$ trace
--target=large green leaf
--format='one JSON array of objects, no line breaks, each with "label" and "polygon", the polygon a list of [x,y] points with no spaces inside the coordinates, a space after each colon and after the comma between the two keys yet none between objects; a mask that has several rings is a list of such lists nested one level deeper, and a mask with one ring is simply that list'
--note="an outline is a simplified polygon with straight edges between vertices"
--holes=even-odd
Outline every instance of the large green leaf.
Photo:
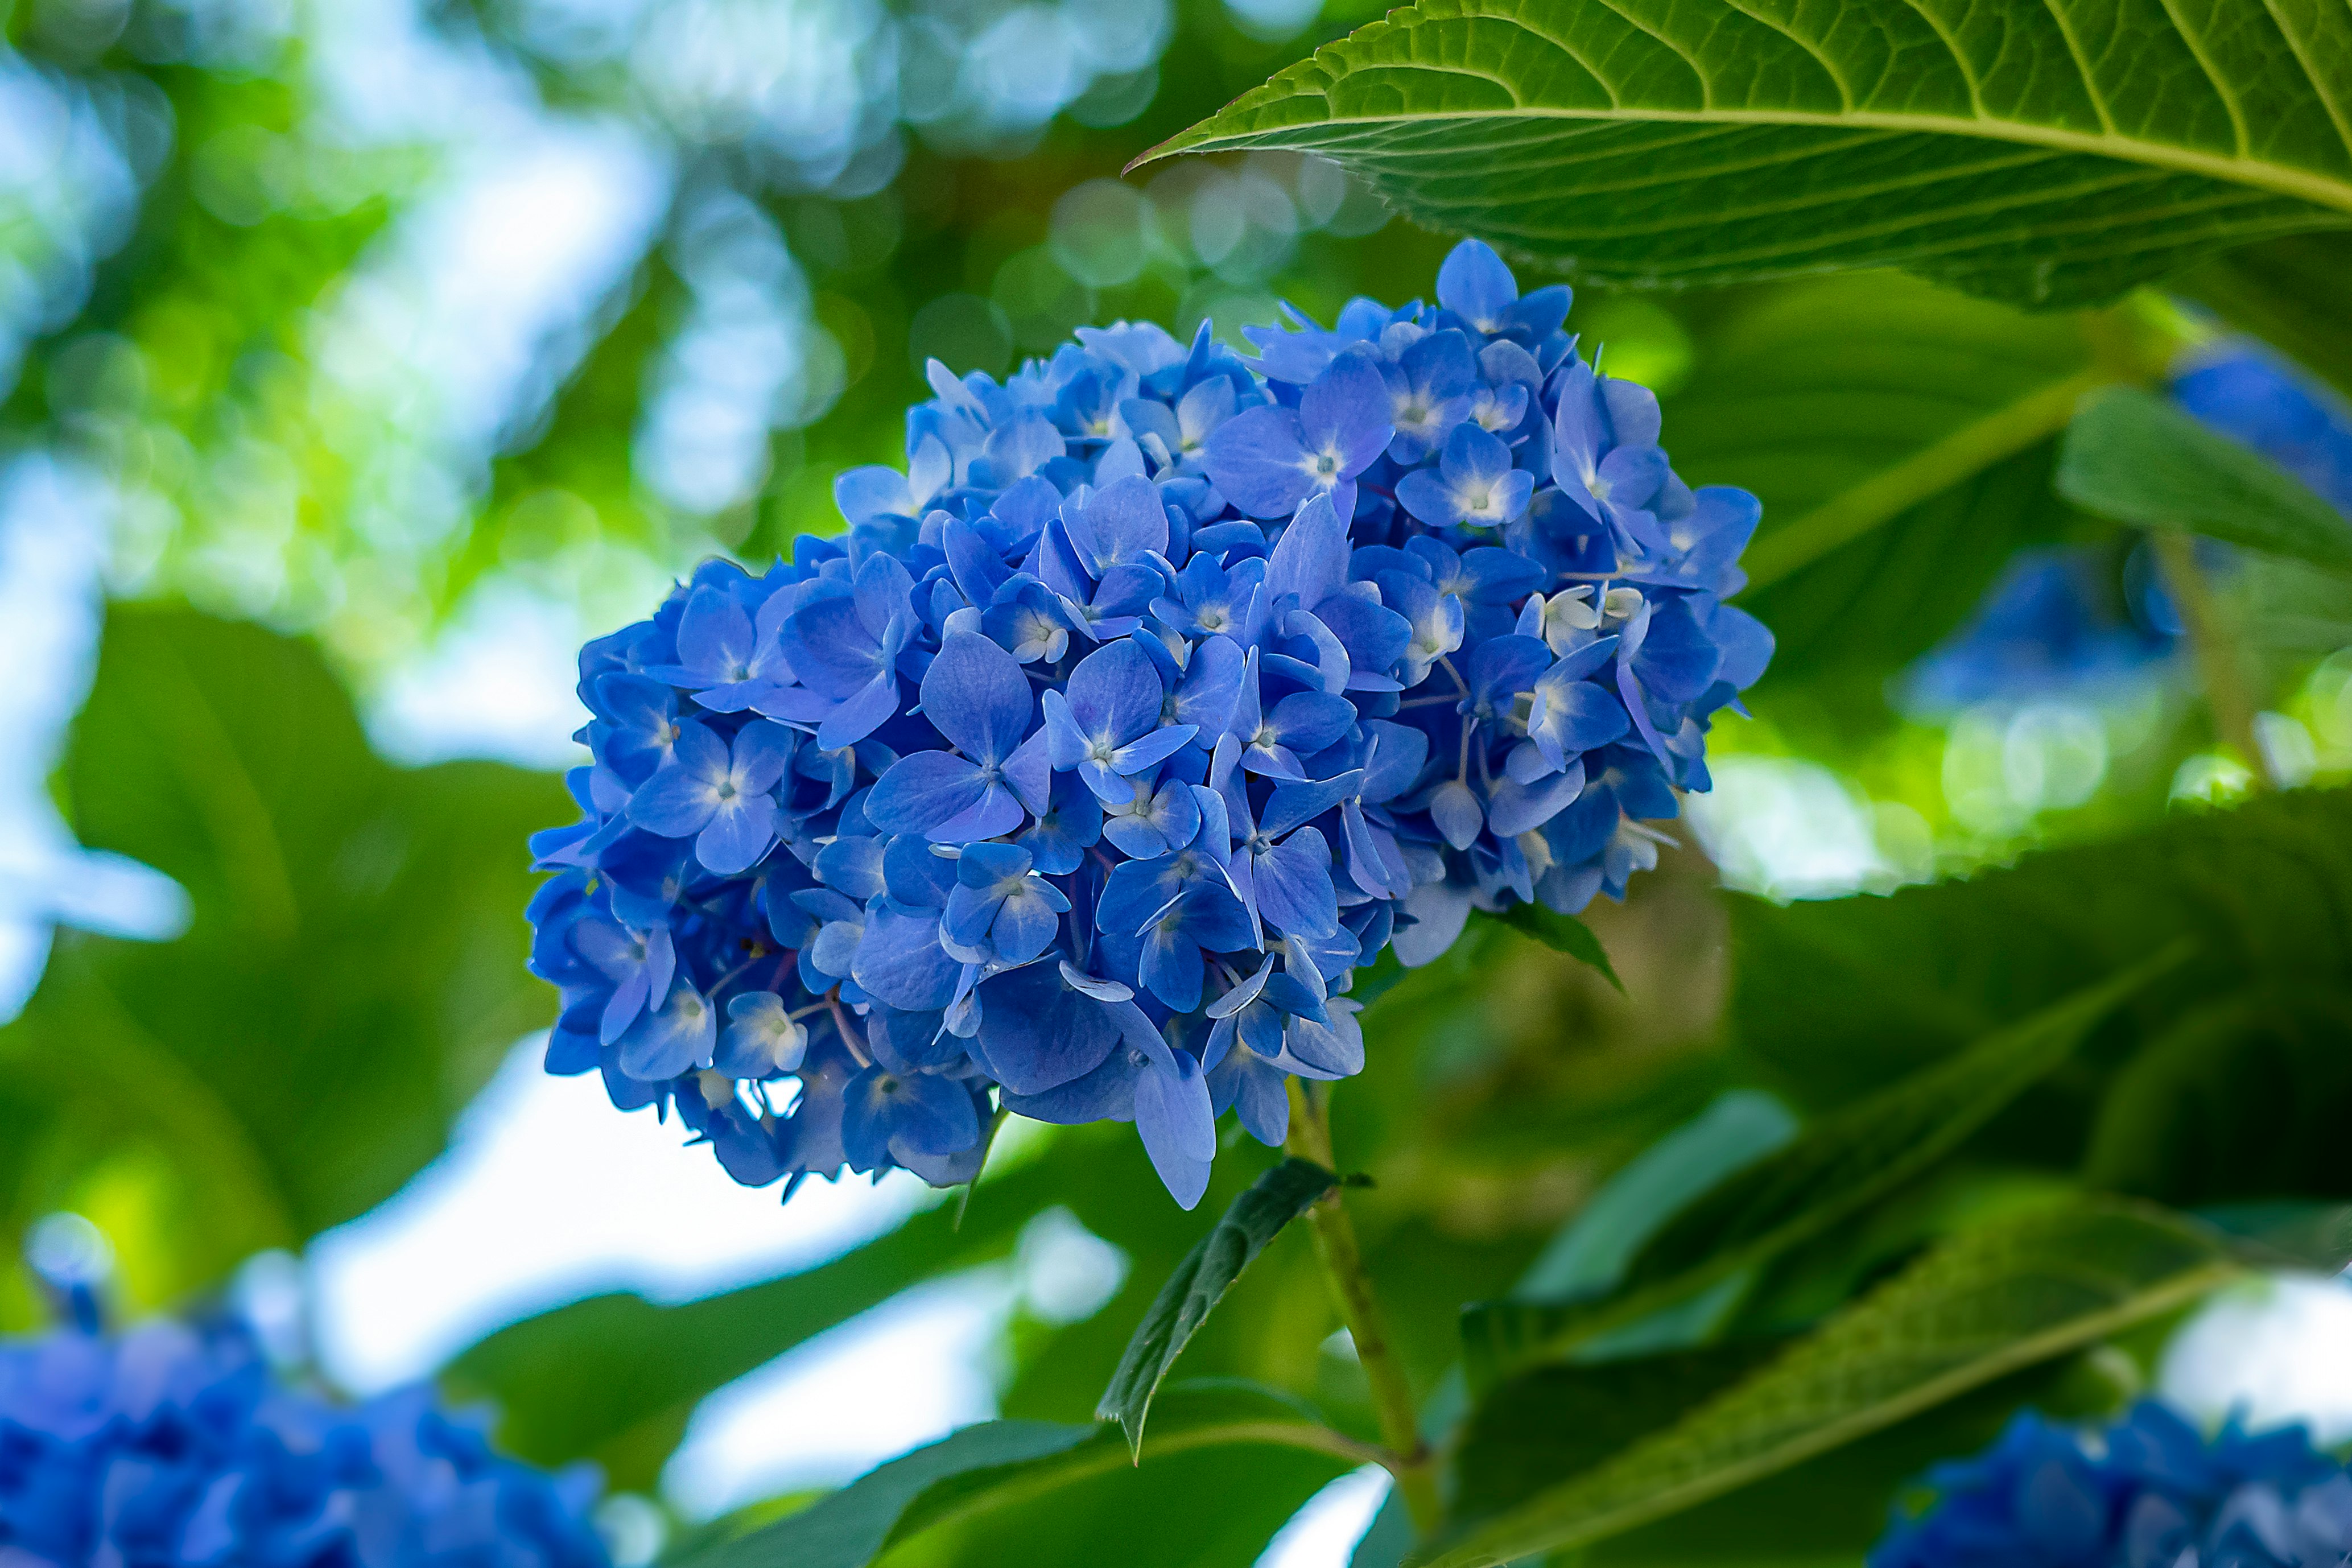
[{"label": "large green leaf", "polygon": [[1885,1428],[1986,1384],[2189,1301],[2236,1275],[2240,1267],[2216,1235],[2177,1216],[2118,1201],[2052,1209],[1958,1237],[1802,1341],[1770,1365],[1632,1447],[1453,1533],[1418,1560],[1428,1568],[1479,1568],[1544,1552],[1587,1545],[1669,1516]]},{"label": "large green leaf", "polygon": [[1557,1359],[1608,1330],[1636,1321],[1815,1237],[1860,1212],[1944,1158],[2067,1056],[2115,1006],[2179,960],[2175,952],[2136,967],[1814,1123],[1786,1148],[1735,1173],[1674,1218],[1635,1256],[1619,1289],[1599,1300],[1554,1303],[1505,1301],[1473,1308],[1462,1327],[1473,1378],[1482,1382],[1530,1362]]},{"label": "large green leaf", "polygon": [[18,1211],[67,1201],[75,1174],[118,1159],[144,1170],[151,1227],[127,1261],[133,1290],[166,1295],[206,1282],[257,1247],[291,1245],[377,1205],[442,1150],[449,1121],[516,1038],[551,1016],[553,997],[524,971],[529,833],[569,811],[557,780],[486,763],[399,770],[370,752],[347,696],[310,644],[178,609],[118,607],[109,614],[93,691],[73,732],[64,769],[67,801],[81,841],[157,866],[192,895],[193,924],[178,942],[142,945],[87,937],[61,942],[44,983],[21,1019],[0,1033],[0,1065],[32,1093],[0,1131],[0,1142],[43,1140],[79,1152],[49,1163],[50,1177],[10,1193]]},{"label": "large green leaf", "polygon": [[2135,389],[2117,388],[2087,401],[2067,433],[2055,481],[2063,494],[2088,510],[2146,526],[2178,529],[2340,572],[2352,572],[2352,523],[2300,481],[2246,447],[2211,430],[2165,400]]},{"label": "large green leaf", "polygon": [[1457,1523],[1486,1518],[1544,1489],[1562,1478],[1589,1470],[1690,1413],[1773,1359],[1784,1347],[1775,1340],[1754,1339],[1589,1364],[1560,1363],[1531,1369],[1489,1390],[1465,1423],[1451,1461],[1457,1486],[1449,1513]]},{"label": "large green leaf", "polygon": [[1118,1421],[1139,1458],[1146,1419],[1156,1390],[1184,1347],[1230,1287],[1273,1237],[1335,1187],[1333,1173],[1309,1161],[1290,1157],[1267,1172],[1244,1192],[1171,1274],[1139,1324],[1097,1410],[1100,1418]]},{"label": "large green leaf", "polygon": [[2097,1061],[2163,1032],[2191,1007],[2253,987],[2342,987],[2352,973],[2352,790],[2287,791],[2223,811],[2180,810],[2145,830],[2102,843],[2047,850],[1975,877],[1870,896],[1778,906],[1749,899],[1730,900],[1736,970],[1731,1024],[1744,1049],[1780,1068],[1785,1092],[1811,1106],[1842,1104],[2185,938],[2192,953],[2183,965],[2126,1003]]},{"label": "large green leaf", "polygon": [[1594,279],[1642,284],[1712,282],[1858,266],[1897,265],[2036,305],[2095,302],[2231,244],[2352,222],[2352,17],[2336,5],[2164,5],[2156,0],[1888,0],[1812,7],[1716,0],[1423,0],[1330,45],[1146,155],[1278,146],[1336,159],[1418,220],[1564,264]]},{"label": "large green leaf", "polygon": [[[1114,1428],[1034,1421],[994,1421],[965,1429],[890,1461],[797,1514],[681,1559],[688,1568],[862,1568],[894,1545],[930,1530],[1131,1468],[1133,1460],[1123,1436]],[[1371,1451],[1325,1426],[1307,1407],[1273,1391],[1244,1384],[1200,1384],[1170,1387],[1148,1445],[1154,1459],[1207,1447],[1241,1446],[1292,1447],[1348,1464],[1363,1463]]]}]

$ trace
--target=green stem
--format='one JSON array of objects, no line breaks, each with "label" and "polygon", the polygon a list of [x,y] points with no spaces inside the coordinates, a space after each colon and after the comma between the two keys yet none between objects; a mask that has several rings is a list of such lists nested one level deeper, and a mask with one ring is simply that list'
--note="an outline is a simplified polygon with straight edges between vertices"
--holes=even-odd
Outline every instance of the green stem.
[{"label": "green stem", "polygon": [[2196,560],[2194,541],[2189,534],[2174,530],[2157,530],[2149,537],[2168,593],[2179,613],[2219,739],[2238,755],[2248,769],[2253,789],[2260,791],[2273,786],[2255,729],[2256,704],[2207,576]]},{"label": "green stem", "polygon": [[[1430,1535],[1443,1515],[1433,1455],[1421,1436],[1409,1380],[1389,1341],[1383,1315],[1364,1268],[1360,1245],[1339,1188],[1315,1204],[1308,1214],[1317,1252],[1367,1377],[1387,1455],[1384,1458],[1420,1535]],[[1321,1100],[1296,1078],[1290,1083],[1291,1118],[1286,1147],[1290,1153],[1336,1171],[1326,1115]]]},{"label": "green stem", "polygon": [[2119,379],[2114,371],[2097,365],[2034,390],[1952,432],[1759,540],[1749,548],[1742,563],[1751,590],[1775,582],[1972,476],[2048,438],[2065,427],[2081,399],[2089,392]]}]

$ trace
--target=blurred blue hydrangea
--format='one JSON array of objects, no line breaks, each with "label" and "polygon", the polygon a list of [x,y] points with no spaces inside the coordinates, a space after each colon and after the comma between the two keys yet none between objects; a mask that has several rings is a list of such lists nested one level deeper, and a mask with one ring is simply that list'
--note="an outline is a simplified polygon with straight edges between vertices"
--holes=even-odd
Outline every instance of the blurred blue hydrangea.
[{"label": "blurred blue hydrangea", "polygon": [[1686,488],[1669,469],[1652,394],[1595,372],[1565,332],[1566,288],[1521,294],[1505,264],[1474,241],[1444,262],[1434,307],[1351,301],[1330,331],[1300,318],[1251,332],[1252,362],[1200,331],[1189,345],[1148,324],[1096,329],[1002,384],[930,365],[934,398],[908,411],[906,468],[850,470],[835,485],[846,539],[798,538],[793,560],[757,575],[710,561],[654,616],[583,650],[592,765],[572,775],[584,819],[534,841],[551,879],[533,903],[536,971],[563,992],[548,1069],[601,1073],[616,1106],[673,1106],[740,1183],[906,1167],[938,1185],[971,1178],[1000,1109],[1054,1122],[1132,1120],[1169,1189],[1189,1207],[1203,1192],[1223,1110],[1269,1144],[1286,1135],[1288,1078],[1341,1079],[1364,1062],[1351,977],[1390,948],[1407,964],[1437,957],[1476,909],[1530,900],[1572,912],[1655,860],[1646,820],[1676,816],[1678,790],[1705,789],[1707,724],[1762,672],[1772,641],[1759,622],[1725,605],[1759,506],[1742,490]]},{"label": "blurred blue hydrangea", "polygon": [[[1961,630],[1907,670],[1900,681],[1904,707],[1925,717],[1940,716],[1977,703],[2053,697],[2093,698],[2149,675],[2172,658],[2182,628],[2144,549],[2119,562],[2094,546],[2055,546],[2020,552]],[[2201,422],[2268,458],[2352,518],[2352,411],[2263,350],[2237,343],[2191,362],[2173,379],[2172,395],[2182,408]],[[2199,550],[2218,569],[2230,560],[2226,548],[2207,540]]]},{"label": "blurred blue hydrangea", "polygon": [[2105,1430],[2087,1434],[2021,1413],[1994,1447],[1976,1458],[1937,1466],[1926,1479],[1935,1501],[1916,1518],[1901,1512],[1868,1558],[1869,1568],[2336,1568],[2352,1555],[2352,1477],[2337,1460],[2315,1448],[2300,1426],[2250,1436],[2233,1422],[2210,1440],[2167,1406],[2146,1401]]},{"label": "blurred blue hydrangea", "polygon": [[608,1555],[585,1515],[600,1486],[592,1469],[551,1477],[493,1453],[478,1426],[441,1411],[422,1387],[346,1408],[278,1380],[241,1326],[158,1321],[117,1337],[75,1328],[0,1343],[0,1563],[21,1568],[211,1565],[241,1568],[608,1568]]},{"label": "blurred blue hydrangea", "polygon": [[2201,422],[2267,457],[2337,509],[2352,517],[2352,409],[2308,380],[2305,374],[2262,349],[2238,342],[2211,355],[2191,361],[2173,380],[2173,395],[2182,408]]},{"label": "blurred blue hydrangea", "polygon": [[2108,552],[2083,546],[2054,546],[2018,553],[1963,628],[1903,674],[1900,683],[1905,710],[1924,717],[1943,717],[1979,703],[2027,701],[2043,698],[2095,698],[2138,683],[2172,657],[2180,633],[2175,614],[2143,552],[2126,559]]}]

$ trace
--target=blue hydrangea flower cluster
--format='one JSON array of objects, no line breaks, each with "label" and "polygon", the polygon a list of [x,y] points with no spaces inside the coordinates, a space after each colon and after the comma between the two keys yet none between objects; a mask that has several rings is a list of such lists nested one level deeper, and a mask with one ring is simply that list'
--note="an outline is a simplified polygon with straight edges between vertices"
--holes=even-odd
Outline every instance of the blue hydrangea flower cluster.
[{"label": "blue hydrangea flower cluster", "polygon": [[[2027,700],[2042,697],[2096,698],[2159,672],[2175,653],[2182,627],[2144,549],[2133,553],[2118,577],[2105,552],[2088,546],[2058,546],[2021,552],[1960,630],[1906,671],[1900,685],[1906,708],[1934,719],[1979,702]],[[2172,396],[2181,408],[2202,423],[2265,456],[2352,519],[2352,410],[2264,351],[2240,343],[2190,361],[2172,381]],[[2232,558],[2225,546],[2206,540],[2199,551],[2212,567],[2225,568]]]},{"label": "blue hydrangea flower cluster", "polygon": [[278,1380],[242,1327],[157,1321],[116,1338],[75,1328],[0,1344],[0,1563],[28,1568],[609,1568],[607,1552],[585,1515],[600,1486],[592,1469],[551,1477],[492,1452],[479,1426],[439,1410],[422,1388],[345,1408]]},{"label": "blue hydrangea flower cluster", "polygon": [[2264,350],[2240,342],[2192,361],[2173,378],[2172,394],[2179,405],[2201,422],[2269,458],[2338,510],[2352,517],[2352,408]]},{"label": "blue hydrangea flower cluster", "polygon": [[1301,318],[1253,332],[1254,362],[1201,331],[1188,345],[1150,324],[1096,329],[1003,382],[929,367],[935,396],[908,413],[906,468],[850,470],[835,485],[846,538],[806,537],[762,575],[713,560],[646,620],[586,647],[580,666],[593,763],[572,775],[584,819],[534,842],[550,880],[533,903],[536,971],[563,992],[548,1069],[601,1073],[616,1106],[672,1105],[739,1182],[905,1167],[940,1185],[971,1178],[1000,1110],[1058,1123],[1132,1120],[1169,1189],[1189,1207],[1203,1192],[1223,1111],[1270,1144],[1286,1135],[1288,1080],[1345,1078],[1364,1061],[1350,977],[1389,949],[1411,964],[1443,952],[1472,910],[1530,900],[1570,912],[1655,861],[1654,820],[1677,815],[1677,790],[1705,789],[1708,722],[1764,669],[1772,644],[1761,624],[1726,604],[1759,506],[1742,490],[1687,488],[1670,469],[1653,395],[1598,372],[1565,331],[1566,288],[1521,293],[1500,258],[1473,241],[1444,263],[1435,306],[1350,302],[1329,331]]},{"label": "blue hydrangea flower cluster", "polygon": [[2147,1401],[2102,1432],[2085,1434],[2021,1413],[1992,1448],[1973,1459],[1939,1466],[1926,1479],[1936,1501],[1916,1518],[1900,1512],[1867,1561],[1871,1568],[2336,1568],[2352,1556],[2352,1477],[2337,1460],[2315,1449],[2300,1426],[2249,1436],[2234,1421],[2210,1440],[2168,1406]]},{"label": "blue hydrangea flower cluster", "polygon": [[1921,717],[1942,718],[1979,703],[2024,701],[2042,698],[2097,699],[2145,680],[2174,656],[2180,633],[2176,613],[2143,552],[2120,563],[2107,552],[2086,546],[2056,546],[2022,552],[2013,559],[1964,627],[1906,670],[1899,684],[1904,707]]}]

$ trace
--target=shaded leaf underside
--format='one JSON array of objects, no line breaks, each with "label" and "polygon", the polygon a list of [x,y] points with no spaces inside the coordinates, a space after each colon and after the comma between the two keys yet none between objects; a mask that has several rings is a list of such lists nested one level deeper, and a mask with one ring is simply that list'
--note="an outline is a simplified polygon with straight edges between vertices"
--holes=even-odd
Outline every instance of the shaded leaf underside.
[{"label": "shaded leaf underside", "polygon": [[1420,1559],[1431,1568],[1475,1568],[1609,1538],[1727,1492],[1887,1426],[2007,1373],[2054,1356],[2187,1302],[2233,1277],[2239,1267],[2218,1237],[2193,1224],[2141,1205],[2106,1202],[2047,1211],[1958,1237],[1835,1319],[1769,1367],[1599,1468],[1570,1477]]},{"label": "shaded leaf underside", "polygon": [[1617,283],[1704,283],[1853,266],[1898,265],[2011,298],[2063,306],[2104,299],[2231,243],[2352,222],[2352,16],[2320,1],[2054,0],[2043,6],[1908,0],[1809,5],[1634,0],[1425,0],[1319,50],[1151,154],[1265,145],[1314,151],[1343,163],[1410,216]]},{"label": "shaded leaf underside", "polygon": [[1728,1177],[1670,1222],[1633,1259],[1622,1292],[1603,1300],[1568,1303],[1502,1302],[1472,1309],[1463,1321],[1465,1346],[1475,1375],[1486,1378],[1528,1362],[1555,1358],[1609,1328],[1638,1319],[1828,1229],[1935,1163],[2066,1057],[2115,1006],[2179,960],[2178,950],[2103,984],[1822,1120],[1781,1151]]}]

